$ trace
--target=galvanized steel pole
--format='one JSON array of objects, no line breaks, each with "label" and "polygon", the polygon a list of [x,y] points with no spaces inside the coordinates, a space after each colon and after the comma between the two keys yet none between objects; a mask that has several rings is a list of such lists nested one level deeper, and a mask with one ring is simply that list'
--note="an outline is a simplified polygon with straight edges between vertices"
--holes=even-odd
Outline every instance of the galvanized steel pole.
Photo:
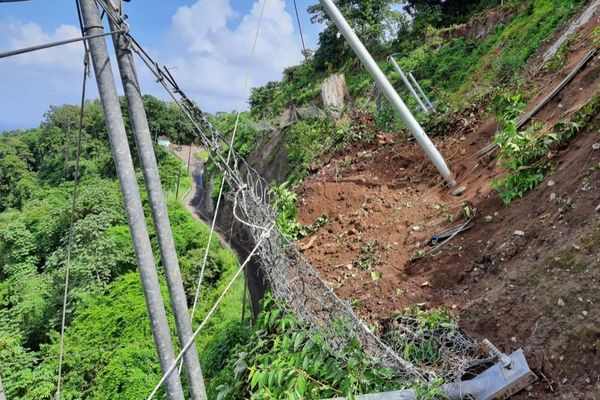
[{"label": "galvanized steel pole", "polygon": [[6,400],[6,397],[2,381],[1,376],[0,377],[0,400]]},{"label": "galvanized steel pole", "polygon": [[332,0],[320,0],[320,3],[353,49],[365,67],[373,77],[386,97],[395,109],[399,112],[402,119],[407,127],[412,133],[416,140],[436,167],[449,186],[453,187],[456,183],[442,156],[433,144],[420,125],[416,120],[375,61],[361,42]]},{"label": "galvanized steel pole", "polygon": [[433,112],[437,112],[434,106],[419,84],[417,80],[416,80],[411,72],[410,73],[409,71],[408,76],[411,81],[417,89],[418,91],[424,99],[429,107]]},{"label": "galvanized steel pole", "polygon": [[397,72],[400,76],[404,84],[411,94],[415,99],[422,110],[427,114],[429,113],[429,109],[427,107],[416,92],[411,83],[393,56],[390,56],[389,59],[392,65]]},{"label": "galvanized steel pole", "polygon": [[[131,50],[124,35],[114,35],[113,40],[124,91],[127,99],[130,119],[139,154],[142,169],[160,249],[162,262],[165,273],[180,344],[182,347],[193,338],[193,329],[180,270],[166,203],[160,178],[152,140]],[[184,354],[184,358],[192,400],[206,400],[207,397],[197,350],[193,343]],[[177,198],[181,171],[180,167],[177,184]],[[111,28],[118,25],[109,19]]]},{"label": "galvanized steel pole", "polygon": [[[136,256],[153,335],[163,374],[175,363],[175,356],[157,272],[154,260],[135,172],[127,138],[115,82],[105,39],[97,38],[88,41],[99,93],[103,108],[113,156],[123,195],[134,249]],[[83,17],[85,35],[94,35],[104,32],[99,11],[94,0],[79,0]],[[171,373],[166,381],[167,397],[171,400],[184,400],[184,395],[179,375]]]}]

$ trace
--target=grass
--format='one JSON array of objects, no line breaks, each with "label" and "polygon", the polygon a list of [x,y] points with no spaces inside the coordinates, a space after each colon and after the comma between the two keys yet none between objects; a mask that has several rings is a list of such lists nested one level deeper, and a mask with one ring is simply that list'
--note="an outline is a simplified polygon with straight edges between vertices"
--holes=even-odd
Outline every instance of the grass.
[{"label": "grass", "polygon": [[205,150],[198,152],[193,155],[197,160],[203,161],[207,161],[209,158],[209,152]]}]

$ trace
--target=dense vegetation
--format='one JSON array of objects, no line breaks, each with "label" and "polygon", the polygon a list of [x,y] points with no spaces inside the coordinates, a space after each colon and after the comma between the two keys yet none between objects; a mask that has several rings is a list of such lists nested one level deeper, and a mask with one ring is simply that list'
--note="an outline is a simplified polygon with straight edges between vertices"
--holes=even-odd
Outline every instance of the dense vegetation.
[{"label": "dense vegetation", "polygon": [[[509,175],[495,184],[507,203],[535,186],[552,167],[543,157],[543,153],[568,141],[590,117],[597,101],[577,115],[571,124],[564,124],[541,136],[536,125],[523,132],[516,131],[514,121],[527,98],[516,94],[523,83],[522,68],[539,45],[586,2],[582,0],[508,0],[496,10],[511,17],[483,40],[451,36],[452,25],[481,17],[477,12],[500,5],[500,0],[459,1],[413,0],[402,2],[387,0],[343,0],[338,3],[397,88],[401,84],[385,57],[395,53],[403,69],[413,72],[425,90],[431,94],[441,112],[435,116],[417,115],[431,129],[476,103],[488,113],[495,112],[505,127],[498,139],[501,163]],[[51,399],[55,393],[60,319],[78,124],[78,106],[51,107],[40,127],[23,132],[8,132],[0,136],[0,372],[9,399]],[[126,220],[105,131],[103,115],[98,101],[89,101],[85,110],[81,178],[75,215],[75,231],[65,348],[64,399],[145,398],[160,376]],[[285,307],[268,298],[264,310],[252,328],[240,322],[243,282],[238,282],[198,341],[210,399],[235,399],[318,398],[400,387],[386,370],[375,368],[357,343],[349,343],[347,361],[334,358]],[[343,72],[360,118],[333,121],[318,112],[282,128],[289,165],[286,184],[273,184],[273,206],[279,213],[278,227],[289,237],[298,239],[328,223],[324,216],[308,227],[296,223],[295,194],[289,189],[301,181],[321,155],[334,147],[373,140],[378,131],[400,131],[403,125],[385,102],[378,108],[373,83],[318,5],[309,8],[316,22],[324,23],[318,47],[303,64],[285,69],[282,79],[251,91],[250,110],[241,114],[234,147],[241,156],[251,156],[257,142],[267,134],[273,122],[287,107],[301,107],[317,100],[322,80],[334,72]],[[156,151],[169,204],[169,210],[186,289],[191,295],[208,236],[207,227],[194,220],[173,193],[182,164],[172,154],[157,146]],[[193,130],[174,106],[148,96],[144,98],[152,133],[184,144],[193,141]],[[204,293],[196,325],[237,268],[237,259],[214,239]],[[232,135],[236,115],[225,113],[210,117],[223,134]],[[409,348],[407,356],[431,359],[431,349]],[[209,161],[206,171],[218,191],[222,178]],[[440,312],[424,320],[451,323]],[[424,388],[430,398],[436,396],[435,388]],[[416,105],[410,96],[404,96],[413,111]],[[189,176],[183,176],[183,187],[190,186]],[[149,221],[153,246],[158,247]],[[136,145],[129,133],[133,153]],[[411,17],[400,11],[401,4]]]},{"label": "dense vegetation", "polygon": [[[0,370],[8,399],[53,399],[56,385],[59,330],[74,172],[75,149],[78,123],[78,107],[66,105],[51,108],[40,127],[23,132],[6,132],[0,138]],[[105,131],[102,111],[98,101],[90,101],[85,108],[81,177],[76,208],[65,351],[63,399],[93,398],[97,399],[144,398],[161,376],[159,369],[123,206]],[[192,293],[208,237],[208,228],[195,220],[173,194],[181,163],[169,152],[158,146],[156,150],[164,186],[167,191],[169,210],[186,290]],[[235,271],[237,264],[235,256],[214,239],[210,256],[205,290],[197,320],[203,315]],[[171,106],[147,96],[145,102],[153,132],[174,137],[186,133],[184,120]],[[208,325],[202,340],[202,348],[220,328],[234,321],[238,324],[241,307],[241,282],[240,281],[215,320]],[[183,186],[190,187],[190,177],[183,177]],[[157,249],[156,239],[152,233],[153,247]],[[163,297],[168,300],[168,293],[164,290]]]}]

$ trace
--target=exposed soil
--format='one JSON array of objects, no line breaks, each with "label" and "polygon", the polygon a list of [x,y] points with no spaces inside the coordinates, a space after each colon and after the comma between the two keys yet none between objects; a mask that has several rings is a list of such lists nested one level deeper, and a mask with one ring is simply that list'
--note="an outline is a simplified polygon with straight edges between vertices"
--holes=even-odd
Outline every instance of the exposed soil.
[{"label": "exposed soil", "polygon": [[[568,148],[550,155],[556,167],[555,173],[522,199],[506,207],[491,186],[492,179],[502,175],[495,159],[475,160],[470,157],[491,141],[497,127],[493,120],[471,117],[462,120],[461,127],[451,135],[434,140],[465,190],[460,196],[453,196],[415,142],[406,142],[400,134],[379,135],[374,145],[353,147],[337,153],[299,188],[300,222],[308,224],[325,214],[330,222],[318,232],[299,243],[299,247],[341,297],[353,303],[360,314],[374,323],[410,305],[447,308],[459,318],[463,327],[477,338],[487,337],[505,352],[524,347],[530,364],[540,379],[533,389],[514,398],[600,399],[600,188],[600,149],[594,150],[593,144],[600,142],[600,118],[576,137]],[[600,65],[596,56],[563,91],[536,115],[536,120],[552,125],[566,118],[589,101],[600,83]],[[557,73],[540,72],[530,77],[530,88],[535,94],[528,108],[532,107],[562,79],[590,48],[590,37],[581,35]],[[451,226],[461,224],[473,215],[472,226],[440,248],[427,243],[438,233]],[[581,29],[587,32],[595,19]]]}]

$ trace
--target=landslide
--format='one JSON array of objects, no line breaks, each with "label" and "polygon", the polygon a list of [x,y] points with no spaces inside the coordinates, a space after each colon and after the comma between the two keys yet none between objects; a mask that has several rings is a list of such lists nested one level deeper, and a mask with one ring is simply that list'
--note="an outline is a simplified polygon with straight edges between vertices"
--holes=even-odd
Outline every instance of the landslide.
[{"label": "landslide", "polygon": [[[327,216],[327,225],[298,244],[300,248],[339,296],[350,302],[362,316],[376,325],[411,305],[426,308],[446,308],[459,319],[462,327],[478,338],[489,338],[506,352],[524,347],[531,366],[540,378],[535,387],[518,398],[595,399],[600,391],[600,293],[598,280],[600,263],[600,119],[597,112],[597,99],[600,80],[600,63],[597,54],[559,94],[546,104],[535,117],[536,122],[547,129],[560,122],[572,123],[574,114],[587,106],[590,119],[571,142],[546,154],[554,168],[541,185],[506,207],[491,183],[505,174],[494,156],[476,158],[478,151],[492,140],[500,126],[487,112],[488,103],[476,103],[446,125],[450,130],[446,136],[432,138],[465,189],[459,196],[452,195],[416,143],[400,132],[378,133],[371,144],[359,143],[328,154],[318,172],[306,178],[298,190],[299,222],[309,225],[321,216]],[[579,27],[559,53],[560,60],[552,68],[539,65],[540,55],[561,35],[560,31],[533,56],[524,69],[524,81],[520,87],[530,98],[526,110],[531,110],[571,71],[594,45],[592,33],[599,23],[597,15]],[[427,243],[446,228],[462,224],[472,217],[469,227],[439,248]],[[372,119],[359,115],[355,124],[372,127]]]}]

